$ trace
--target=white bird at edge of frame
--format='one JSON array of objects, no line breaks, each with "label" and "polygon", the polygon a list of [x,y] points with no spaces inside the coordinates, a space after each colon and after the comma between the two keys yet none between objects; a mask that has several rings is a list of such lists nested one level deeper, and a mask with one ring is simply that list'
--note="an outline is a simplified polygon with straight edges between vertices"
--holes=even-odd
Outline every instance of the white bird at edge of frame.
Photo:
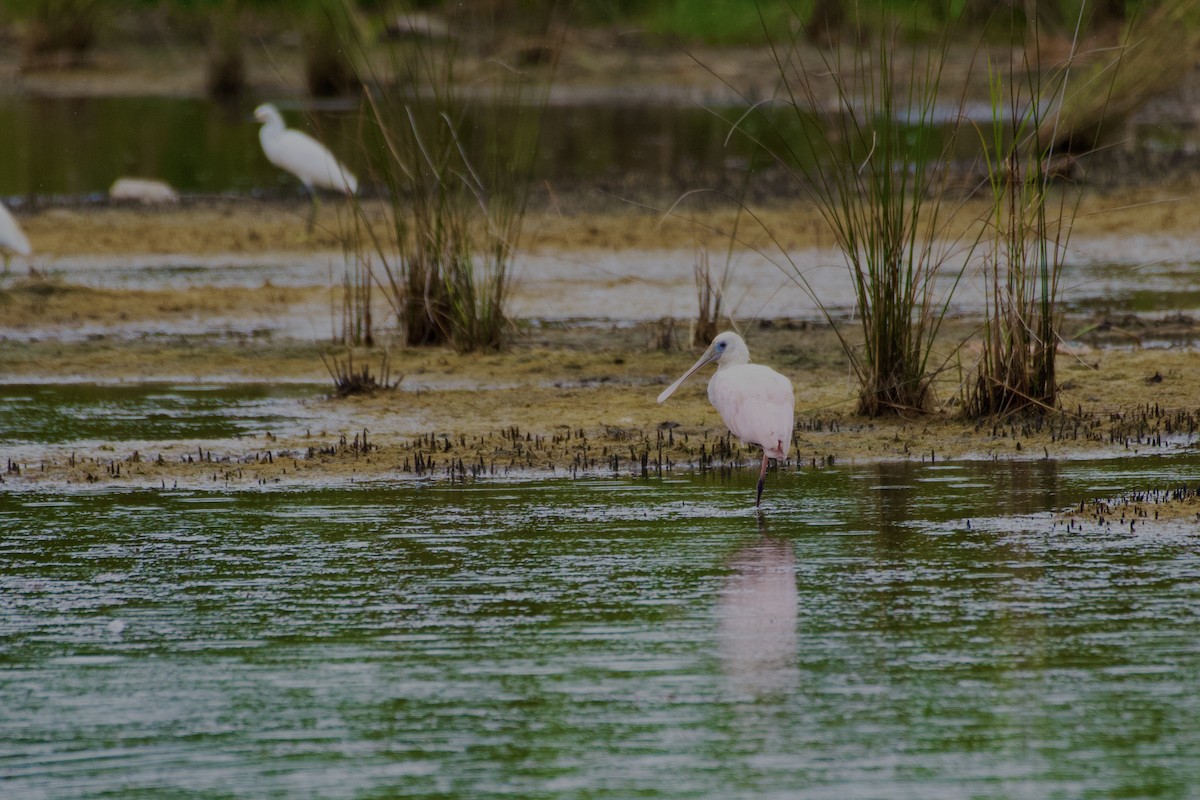
[{"label": "white bird at edge of frame", "polygon": [[27,237],[6,207],[0,202],[0,249],[3,253],[4,267],[4,275],[8,276],[11,256],[15,254],[28,257],[33,252]]},{"label": "white bird at edge of frame", "polygon": [[316,187],[341,192],[349,196],[357,193],[357,178],[339,162],[325,146],[303,132],[286,127],[281,114],[273,104],[265,103],[255,109],[254,118],[262,124],[259,134],[263,152],[271,163],[297,177],[309,192],[312,202],[307,228],[311,233],[315,220],[318,202]]},{"label": "white bird at edge of frame", "polygon": [[671,396],[686,379],[710,362],[718,362],[717,370],[709,381],[707,393],[710,401],[730,431],[745,443],[756,444],[763,448],[762,464],[757,485],[756,507],[760,505],[769,459],[785,460],[790,446],[794,422],[794,392],[790,380],[767,366],[750,363],[750,355],[744,340],[734,332],[723,332],[715,337],[707,350],[692,367],[658,396],[657,402],[661,403]]}]

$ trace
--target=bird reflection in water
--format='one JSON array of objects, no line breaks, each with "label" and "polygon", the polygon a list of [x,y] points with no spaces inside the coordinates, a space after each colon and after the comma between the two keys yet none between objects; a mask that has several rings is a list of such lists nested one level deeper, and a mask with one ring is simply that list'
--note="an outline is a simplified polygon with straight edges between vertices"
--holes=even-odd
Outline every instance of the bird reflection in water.
[{"label": "bird reflection in water", "polygon": [[748,692],[759,697],[783,694],[794,686],[796,677],[798,604],[794,547],[790,542],[771,537],[765,534],[741,547],[730,558],[730,572],[718,595],[716,608],[719,654],[722,668],[738,692]]}]

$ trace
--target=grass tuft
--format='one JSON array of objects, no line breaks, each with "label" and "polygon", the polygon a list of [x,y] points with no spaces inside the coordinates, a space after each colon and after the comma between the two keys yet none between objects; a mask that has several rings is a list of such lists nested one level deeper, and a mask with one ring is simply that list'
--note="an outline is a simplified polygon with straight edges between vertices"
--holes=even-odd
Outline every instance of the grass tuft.
[{"label": "grass tuft", "polygon": [[376,141],[382,156],[372,161],[372,180],[386,190],[385,231],[380,231],[366,206],[359,202],[346,238],[360,263],[371,263],[374,279],[397,318],[407,346],[448,344],[461,351],[500,349],[513,329],[507,311],[512,279],[512,263],[521,232],[552,67],[521,70],[497,61],[486,62],[475,75],[459,76],[455,39],[441,40],[413,40],[395,45],[387,70],[372,71],[360,77],[367,108],[368,137]]},{"label": "grass tuft", "polygon": [[[788,258],[789,275],[819,304],[841,341],[859,382],[859,412],[870,415],[926,411],[932,405],[932,381],[940,365],[933,364],[935,340],[952,296],[975,244],[952,225],[956,208],[946,208],[953,153],[963,125],[963,97],[948,111],[942,107],[941,85],[953,31],[947,28],[940,43],[926,47],[906,43],[902,24],[881,16],[868,27],[860,17],[855,21],[862,33],[852,39],[870,44],[822,50],[818,63],[805,63],[796,38],[771,41],[780,77],[782,99],[803,135],[790,137],[777,128],[766,147],[778,161],[788,166],[800,186],[812,196],[833,233],[853,282],[861,344],[844,334],[798,266]],[[949,280],[939,284],[949,266]]]},{"label": "grass tuft", "polygon": [[1058,126],[1068,121],[1059,117],[1059,98],[1066,96],[1072,57],[1059,69],[1043,70],[1041,63],[1031,62],[1030,53],[1038,53],[1036,27],[1030,47],[1001,70],[990,65],[991,125],[980,134],[991,209],[985,232],[984,265],[986,303],[980,359],[964,389],[964,414],[975,418],[1054,410],[1058,403],[1056,360],[1061,320],[1060,281],[1075,213],[1081,198],[1080,185],[1058,182],[1053,167],[1060,155],[1059,146],[1065,141]]},{"label": "grass tuft", "polygon": [[403,379],[402,375],[392,379],[388,354],[384,352],[382,356],[379,376],[372,374],[370,366],[366,363],[355,369],[352,351],[347,353],[344,361],[333,355],[321,355],[322,360],[333,381],[336,396],[341,397],[373,394],[380,391],[396,389]]}]

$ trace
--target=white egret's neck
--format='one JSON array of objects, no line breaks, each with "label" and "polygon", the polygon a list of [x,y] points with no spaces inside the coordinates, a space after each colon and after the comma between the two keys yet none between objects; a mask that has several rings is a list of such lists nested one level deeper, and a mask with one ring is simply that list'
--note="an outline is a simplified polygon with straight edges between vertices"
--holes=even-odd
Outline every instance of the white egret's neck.
[{"label": "white egret's neck", "polygon": [[256,112],[255,116],[262,124],[261,133],[272,136],[282,132],[286,128],[282,117],[278,110],[272,106],[262,106]]}]

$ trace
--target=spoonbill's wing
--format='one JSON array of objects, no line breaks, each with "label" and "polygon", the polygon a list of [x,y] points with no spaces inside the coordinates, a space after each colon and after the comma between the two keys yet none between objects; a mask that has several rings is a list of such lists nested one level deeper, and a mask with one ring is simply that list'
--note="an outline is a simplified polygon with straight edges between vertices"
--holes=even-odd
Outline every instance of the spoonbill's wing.
[{"label": "spoonbill's wing", "polygon": [[719,370],[709,382],[708,393],[710,401],[720,414],[728,428],[743,441],[760,445],[768,455],[777,458],[785,458],[790,447],[794,421],[794,394],[792,384],[786,377],[763,365],[745,364]]}]

